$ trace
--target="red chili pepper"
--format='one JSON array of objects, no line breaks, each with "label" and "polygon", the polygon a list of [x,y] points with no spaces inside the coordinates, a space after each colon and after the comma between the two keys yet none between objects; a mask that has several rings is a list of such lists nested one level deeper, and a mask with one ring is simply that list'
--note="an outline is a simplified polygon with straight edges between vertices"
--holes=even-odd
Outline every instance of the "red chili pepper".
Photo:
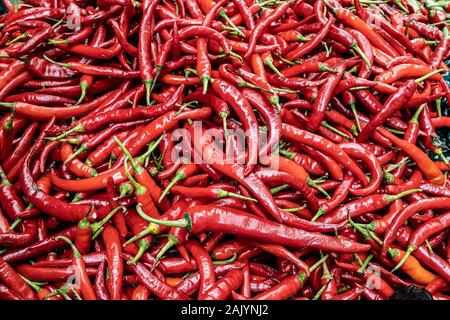
[{"label": "red chili pepper", "polygon": [[63,240],[68,243],[71,247],[73,251],[73,265],[75,269],[74,271],[77,277],[78,277],[77,281],[79,281],[81,289],[81,293],[84,300],[97,300],[95,293],[87,273],[85,264],[80,253],[75,245],[71,241],[71,240],[65,237],[62,236],[55,239],[58,240]]},{"label": "red chili pepper", "polygon": [[102,233],[102,238],[105,245],[106,251],[106,259],[108,267],[108,272],[109,278],[106,283],[109,292],[110,292],[112,300],[121,300],[122,291],[123,261],[121,256],[122,252],[122,248],[118,232],[115,228],[110,225],[107,225]]},{"label": "red chili pepper", "polygon": [[[154,275],[141,263],[137,262],[136,264],[131,265],[131,267],[138,277],[143,285],[147,287],[150,291],[160,298],[168,300],[189,300],[189,297],[159,279]],[[129,259],[131,258],[128,254],[123,254],[125,258]]]},{"label": "red chili pepper", "polygon": [[324,114],[331,98],[335,88],[343,75],[345,68],[343,65],[338,65],[337,68],[338,74],[330,74],[327,81],[322,86],[319,92],[318,97],[314,102],[313,109],[312,113],[309,119],[307,126],[308,130],[317,131],[324,117]]},{"label": "red chili pepper", "polygon": [[[265,241],[269,240],[277,244],[296,247],[303,246],[319,247],[325,250],[329,250],[341,252],[345,252],[349,250],[354,250],[351,252],[365,252],[368,246],[356,243],[338,239],[324,235],[312,233],[298,229],[287,227],[274,222],[251,216],[244,212],[238,210],[232,209],[225,210],[217,207],[205,206],[197,206],[189,209],[189,214],[183,219],[172,221],[155,220],[147,216],[146,220],[157,224],[180,227],[188,227],[195,234],[207,230],[215,232],[226,232],[232,229],[236,236],[241,234],[254,239]],[[255,227],[251,226],[251,222],[256,223]],[[138,213],[142,214],[138,206]],[[222,216],[226,216],[225,220],[222,220]],[[272,228],[272,232],[266,232]],[[316,241],[321,238],[324,241]],[[312,241],[313,237],[317,240]]]},{"label": "red chili pepper", "polygon": [[30,300],[34,300],[36,296],[32,289],[28,285],[12,267],[5,261],[0,256],[0,278],[5,285],[11,290],[17,293],[23,299]]}]

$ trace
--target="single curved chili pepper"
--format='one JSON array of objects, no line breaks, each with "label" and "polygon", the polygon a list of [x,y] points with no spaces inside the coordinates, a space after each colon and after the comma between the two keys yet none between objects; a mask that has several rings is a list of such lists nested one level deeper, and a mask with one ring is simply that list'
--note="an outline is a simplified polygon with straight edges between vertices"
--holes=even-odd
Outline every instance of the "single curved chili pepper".
[{"label": "single curved chili pepper", "polygon": [[251,33],[249,39],[249,46],[244,56],[248,59],[253,52],[255,47],[258,40],[266,30],[272,23],[276,21],[282,16],[283,16],[288,9],[290,4],[283,3],[270,13],[266,18],[261,20],[257,24],[256,22],[255,28],[251,30]]},{"label": "single curved chili pepper", "polygon": [[[196,206],[190,209],[185,219],[172,221],[156,220],[147,216],[146,220],[157,224],[174,226],[179,227],[188,227],[195,235],[206,230],[217,232],[227,232],[231,229],[237,235],[245,236],[255,240],[270,241],[275,244],[297,247],[300,246],[308,246],[321,248],[324,250],[330,250],[340,252],[345,252],[349,250],[354,250],[351,252],[364,252],[369,246],[343,240],[327,236],[284,226],[272,221],[264,220],[260,218],[235,209],[224,209],[205,205],[207,206]],[[138,212],[142,217],[142,212],[138,206]],[[274,232],[267,232],[270,228]],[[311,235],[315,240],[311,242]],[[265,230],[262,236],[263,229]]]},{"label": "single curved chili pepper", "polygon": [[214,90],[224,101],[228,103],[237,114],[239,118],[243,123],[245,128],[249,133],[248,140],[248,158],[244,173],[245,176],[249,174],[257,163],[259,139],[259,133],[256,118],[248,101],[234,86],[220,79],[215,79],[212,86]]},{"label": "single curved chili pepper", "polygon": [[56,238],[56,240],[63,240],[68,243],[71,247],[73,251],[73,258],[72,262],[75,269],[74,271],[77,277],[80,284],[81,289],[81,293],[84,300],[97,300],[96,296],[88,275],[86,270],[86,266],[82,257],[76,246],[73,244],[71,240],[65,237],[61,236]]},{"label": "single curved chili pepper", "polygon": [[[374,80],[389,84],[390,84],[402,78],[409,77],[407,78],[415,77],[415,78],[419,77],[423,77],[432,73],[433,73],[433,69],[427,66],[411,64],[401,64],[394,66],[387,70],[383,73],[376,76]],[[433,81],[439,81],[443,76],[439,73],[435,73],[428,78]]]},{"label": "single curved chili pepper", "polygon": [[31,159],[34,153],[33,150],[28,153],[19,174],[19,178],[21,182],[23,192],[26,196],[37,208],[46,213],[56,217],[59,219],[67,221],[78,221],[88,214],[93,217],[96,215],[95,210],[87,206],[83,206],[71,204],[68,204],[49,195],[44,193],[36,188],[29,168]]},{"label": "single curved chili pepper", "polygon": [[442,172],[434,163],[430,158],[417,147],[415,145],[408,142],[397,137],[388,131],[386,130],[379,130],[380,133],[391,141],[396,146],[402,149],[403,152],[413,159],[427,180],[434,184],[441,185],[444,183],[444,177]]},{"label": "single curved chili pepper", "polygon": [[394,201],[402,197],[412,193],[422,191],[419,189],[412,189],[396,195],[380,194],[375,194],[349,202],[342,206],[337,208],[331,212],[327,215],[319,219],[319,222],[332,224],[341,222],[349,216],[352,218],[356,217],[365,213],[380,209],[390,204]]},{"label": "single curved chili pepper", "polygon": [[114,227],[110,225],[106,225],[104,230],[102,233],[102,238],[105,245],[106,251],[106,259],[108,267],[108,272],[109,278],[106,283],[108,290],[111,295],[111,299],[116,300],[120,300],[122,288],[123,262],[121,255],[122,253],[122,248],[118,232]]},{"label": "single curved chili pepper", "polygon": [[105,283],[105,267],[106,261],[102,260],[98,267],[97,273],[95,277],[94,290],[96,295],[99,300],[109,300],[110,296],[106,288]]},{"label": "single curved chili pepper", "polygon": [[75,245],[79,251],[83,255],[88,253],[91,245],[92,235],[91,225],[88,220],[86,216],[78,223],[75,237],[74,241]]},{"label": "single curved chili pepper", "polygon": [[25,103],[20,102],[14,103],[1,103],[1,106],[16,110],[16,113],[28,118],[43,121],[49,121],[54,115],[58,119],[76,116],[80,116],[88,113],[97,108],[101,103],[105,101],[112,96],[112,93],[108,93],[92,101],[87,103],[72,107],[47,107],[41,106]]},{"label": "single curved chili pepper", "polygon": [[2,163],[2,168],[7,172],[9,172],[17,161],[23,157],[26,153],[31,144],[34,135],[39,126],[39,123],[34,123],[28,127],[23,134],[22,138],[20,140],[16,145],[13,151]]},{"label": "single curved chili pepper", "polygon": [[313,109],[311,116],[309,117],[309,121],[307,125],[308,130],[317,131],[324,117],[325,112],[331,98],[332,93],[343,75],[345,68],[343,65],[338,65],[336,69],[339,72],[336,74],[330,74],[326,83],[323,84],[319,92],[318,97],[314,102]]},{"label": "single curved chili pepper", "polygon": [[292,61],[297,59],[305,55],[315,49],[320,43],[327,35],[330,30],[331,27],[334,22],[334,18],[330,18],[326,24],[323,27],[320,32],[316,34],[314,38],[307,42],[307,43],[299,45],[297,48],[291,51],[287,54],[285,58],[288,60]]},{"label": "single curved chili pepper", "polygon": [[139,77],[139,71],[129,71],[113,67],[103,66],[95,66],[78,62],[61,63],[53,60],[46,56],[43,57],[48,61],[53,64],[88,75],[97,76],[109,77],[123,79],[133,79]]},{"label": "single curved chili pepper", "polygon": [[364,186],[367,186],[367,180],[364,174],[358,166],[349,158],[347,154],[332,143],[321,137],[312,133],[299,129],[287,124],[282,124],[282,135],[286,138],[291,139],[309,146],[318,150],[331,157],[338,162],[343,166],[354,174],[360,181]]},{"label": "single curved chili pepper", "polygon": [[213,264],[208,252],[200,245],[200,243],[194,240],[189,240],[186,244],[187,248],[191,253],[199,269],[200,277],[200,286],[198,296],[199,299],[203,299],[208,291],[210,290],[216,281],[215,277]]},{"label": "single curved chili pepper", "polygon": [[[57,268],[37,267],[27,264],[22,264],[16,267],[16,271],[28,279],[34,281],[67,281],[70,277],[74,276],[75,270],[70,268]],[[87,276],[92,276],[96,274],[96,268],[86,268]],[[65,244],[64,240],[60,240]]]}]

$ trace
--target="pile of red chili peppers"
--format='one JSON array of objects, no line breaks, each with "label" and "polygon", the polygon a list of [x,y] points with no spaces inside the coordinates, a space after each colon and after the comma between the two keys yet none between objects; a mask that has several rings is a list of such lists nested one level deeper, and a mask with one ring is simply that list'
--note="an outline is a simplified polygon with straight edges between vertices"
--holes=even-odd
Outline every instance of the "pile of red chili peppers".
[{"label": "pile of red chili peppers", "polygon": [[[443,63],[450,55],[449,5],[444,1],[398,0],[217,0],[24,0],[19,6],[4,0],[10,12],[0,17],[0,177],[0,299],[82,300],[223,299],[246,300],[387,300],[398,288],[414,285],[426,289],[434,299],[450,299],[450,185],[447,179],[450,166],[444,154],[448,148],[435,132],[450,127],[450,119],[442,101],[450,101],[450,90],[442,75],[450,69]],[[188,161],[173,154],[201,155],[200,161]],[[236,162],[217,161],[230,150]],[[246,133],[245,139],[234,139],[231,133],[240,130]],[[219,140],[205,133],[215,131]]]}]

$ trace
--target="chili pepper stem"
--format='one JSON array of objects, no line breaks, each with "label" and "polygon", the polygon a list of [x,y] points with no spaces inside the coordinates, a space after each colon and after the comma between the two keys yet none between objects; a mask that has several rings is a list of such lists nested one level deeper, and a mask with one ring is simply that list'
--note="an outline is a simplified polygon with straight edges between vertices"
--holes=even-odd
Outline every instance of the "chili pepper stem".
[{"label": "chili pepper stem", "polygon": [[64,63],[58,62],[54,60],[53,60],[47,56],[45,55],[43,55],[43,58],[49,62],[53,64],[59,65],[59,66],[67,68],[70,68],[70,63]]},{"label": "chili pepper stem", "polygon": [[74,258],[82,258],[82,256],[78,249],[72,241],[68,238],[64,236],[59,236],[54,239],[56,240],[63,240],[69,244],[71,248],[72,249],[74,254]]},{"label": "chili pepper stem", "polygon": [[84,82],[82,82],[80,83],[81,93],[80,98],[78,100],[75,105],[77,105],[81,104],[85,97],[87,92],[88,86],[88,84]]},{"label": "chili pepper stem", "polygon": [[208,75],[203,75],[202,74],[201,79],[203,85],[203,89],[202,93],[205,94],[207,93],[208,87],[211,77]]},{"label": "chili pepper stem", "polygon": [[68,157],[64,162],[65,165],[77,157],[84,152],[87,151],[87,146],[86,144],[82,144],[79,148]]},{"label": "chili pepper stem", "polygon": [[103,226],[110,220],[111,220],[114,215],[121,209],[123,213],[127,212],[127,211],[126,207],[122,206],[117,206],[119,207],[114,208],[105,218],[98,222],[92,223],[91,226],[93,236],[92,237],[93,240],[97,238],[103,230]]},{"label": "chili pepper stem", "polygon": [[284,78],[285,77],[276,67],[273,63],[273,60],[268,57],[267,56],[264,60],[264,64],[269,67],[272,71],[280,77]]},{"label": "chili pepper stem", "polygon": [[259,201],[253,198],[247,197],[246,197],[236,193],[226,191],[221,189],[218,193],[218,198],[220,198],[231,197],[248,201],[257,202]]},{"label": "chili pepper stem", "polygon": [[161,249],[158,253],[156,257],[156,261],[158,261],[174,246],[179,244],[179,242],[175,236],[169,234],[167,237],[167,241],[166,243]]},{"label": "chili pepper stem", "polygon": [[325,290],[327,286],[329,281],[331,281],[330,279],[328,282],[321,287],[311,300],[319,300]]},{"label": "chili pepper stem", "polygon": [[446,165],[448,166],[446,167],[450,167],[449,161],[448,161],[441,148],[437,147],[438,148],[435,148],[433,152],[438,155],[445,164]]},{"label": "chili pepper stem", "polygon": [[16,219],[15,219],[13,223],[10,226],[8,230],[8,231],[12,231],[16,229],[15,228],[22,222],[22,219],[20,218]]},{"label": "chili pepper stem", "polygon": [[188,232],[192,230],[191,220],[190,216],[188,212],[185,213],[185,217],[181,219],[175,220],[162,220],[153,218],[147,215],[143,212],[142,207],[139,203],[136,207],[137,212],[142,218],[148,222],[163,226],[174,227],[187,228]]},{"label": "chili pepper stem", "polygon": [[150,247],[150,242],[144,239],[142,239],[139,243],[138,247],[139,247],[137,254],[130,260],[127,261],[127,264],[130,265],[134,264],[139,261],[139,260],[142,256]]},{"label": "chili pepper stem", "polygon": [[371,64],[368,58],[356,42],[352,45],[352,49],[358,54],[359,54],[368,67],[371,68]]},{"label": "chili pepper stem", "polygon": [[326,213],[326,212],[325,208],[321,207],[317,210],[317,211],[313,218],[312,217],[311,221],[314,222],[320,218],[320,217]]},{"label": "chili pepper stem", "polygon": [[213,265],[222,265],[234,262],[237,258],[238,257],[237,253],[234,253],[229,259],[217,261],[218,260],[214,261],[213,260]]},{"label": "chili pepper stem", "polygon": [[25,277],[21,275],[19,276],[32,288],[37,292],[39,292],[43,289],[35,282],[31,281]]},{"label": "chili pepper stem", "polygon": [[364,273],[369,263],[373,258],[374,256],[371,254],[369,254],[358,270],[359,273]]},{"label": "chili pepper stem", "polygon": [[273,195],[277,193],[285,190],[290,188],[290,185],[289,184],[286,184],[276,187],[270,189],[271,194]]},{"label": "chili pepper stem", "polygon": [[11,183],[8,179],[1,165],[0,166],[0,177],[2,181],[1,187],[2,185],[2,187],[6,186],[10,186],[11,184]]},{"label": "chili pepper stem", "polygon": [[286,208],[281,210],[284,210],[286,212],[294,212],[305,209],[308,206],[306,205],[303,206],[295,208]]},{"label": "chili pepper stem", "polygon": [[185,179],[185,175],[177,171],[176,175],[166,188],[165,188],[158,201],[160,203],[170,191],[170,190],[177,182],[182,181]]},{"label": "chili pepper stem", "polygon": [[326,128],[340,136],[341,136],[347,139],[351,139],[349,138],[351,137],[341,131],[337,129],[332,126],[326,121],[325,120],[321,122],[322,126]]},{"label": "chili pepper stem", "polygon": [[412,253],[414,251],[418,248],[414,247],[416,246],[408,245],[408,247],[404,255],[397,265],[391,270],[391,272],[395,272],[397,270],[405,263],[408,258]]},{"label": "chili pepper stem", "polygon": [[3,107],[5,107],[11,110],[14,110],[15,108],[15,103],[10,103],[0,102],[0,106]]},{"label": "chili pepper stem", "polygon": [[146,101],[147,105],[151,105],[151,94],[153,85],[153,81],[152,79],[148,79],[144,81],[144,83],[146,90]]},{"label": "chili pepper stem", "polygon": [[324,194],[327,199],[331,199],[331,197],[329,193],[321,187],[315,182],[309,178],[307,180],[307,184],[316,189],[323,194]]},{"label": "chili pepper stem", "polygon": [[223,18],[239,35],[240,37],[244,37],[244,34],[240,30],[233,22],[228,16],[223,9],[219,12],[219,16]]},{"label": "chili pepper stem", "polygon": [[439,70],[434,70],[434,71],[427,74],[422,77],[418,78],[419,79],[414,80],[417,84],[424,81],[428,79],[434,75],[439,73],[445,71],[445,69],[437,69]]},{"label": "chili pepper stem", "polygon": [[422,190],[420,189],[412,189],[399,193],[395,195],[385,195],[386,199],[389,204],[395,201],[396,200],[401,198],[407,195],[418,192],[422,192]]},{"label": "chili pepper stem", "polygon": [[45,138],[46,140],[53,141],[58,141],[65,138],[70,135],[76,132],[82,133],[83,131],[84,133],[84,128],[81,123],[80,123],[76,125],[76,126],[62,134],[56,137],[51,137]]},{"label": "chili pepper stem", "polygon": [[69,43],[70,42],[66,39],[56,40],[58,39],[50,39],[46,41],[48,42],[46,43],[53,45],[63,44],[68,45]]},{"label": "chili pepper stem", "polygon": [[153,80],[152,83],[151,87],[150,92],[153,92],[153,90],[157,82],[157,80],[160,75],[161,70],[163,67],[162,65],[158,65],[156,66],[157,70],[157,71]]}]

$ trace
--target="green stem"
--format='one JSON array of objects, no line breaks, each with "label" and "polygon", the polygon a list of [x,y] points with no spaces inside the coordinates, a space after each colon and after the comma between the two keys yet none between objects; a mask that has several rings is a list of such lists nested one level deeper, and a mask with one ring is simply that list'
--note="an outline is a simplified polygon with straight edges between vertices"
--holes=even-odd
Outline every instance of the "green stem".
[{"label": "green stem", "polygon": [[145,220],[148,222],[158,225],[166,226],[171,227],[177,227],[186,228],[190,231],[191,229],[192,231],[191,220],[190,216],[188,212],[185,213],[185,217],[181,219],[175,220],[163,220],[157,219],[150,217],[144,213],[142,209],[140,204],[139,203],[136,207],[136,209],[137,213]]},{"label": "green stem", "polygon": [[166,243],[157,254],[156,259],[157,261],[161,259],[172,247],[178,245],[179,243],[178,239],[174,236],[169,234],[167,238],[167,242]]},{"label": "green stem", "polygon": [[327,199],[331,199],[331,197],[329,193],[317,184],[313,180],[309,179],[307,180],[307,184],[316,189],[323,194],[324,194]]},{"label": "green stem", "polygon": [[240,30],[233,22],[228,16],[223,9],[219,12],[219,16],[223,18],[241,37],[245,37],[245,35]]},{"label": "green stem", "polygon": [[272,71],[280,77],[284,78],[285,77],[276,67],[273,62],[273,59],[269,58],[271,57],[266,57],[264,60],[264,65],[268,66]]},{"label": "green stem", "polygon": [[234,252],[233,256],[226,260],[217,261],[213,261],[213,265],[222,265],[234,262],[237,258],[237,254],[235,253]]},{"label": "green stem", "polygon": [[76,125],[71,129],[56,137],[51,137],[45,138],[46,140],[53,141],[58,141],[65,138],[70,135],[76,132],[78,133],[82,133],[84,132],[84,128],[82,124],[80,123]]},{"label": "green stem", "polygon": [[248,197],[235,193],[226,191],[222,189],[220,189],[218,193],[218,198],[221,199],[219,198],[231,197],[248,201],[257,202],[259,201],[253,198]]},{"label": "green stem", "polygon": [[326,288],[328,284],[328,281],[326,284],[322,286],[318,292],[316,293],[312,299],[313,300],[319,300]]},{"label": "green stem", "polygon": [[70,63],[61,63],[54,60],[53,60],[45,55],[43,55],[44,59],[53,64],[59,65],[59,66],[67,68],[71,69],[70,68]]},{"label": "green stem", "polygon": [[81,104],[85,97],[87,92],[88,86],[89,85],[85,82],[81,82],[80,84],[81,92],[80,98],[78,100],[75,105],[77,105]]},{"label": "green stem", "polygon": [[285,190],[290,188],[290,185],[288,184],[283,184],[283,185],[276,187],[270,189],[271,194],[273,195],[277,194],[277,193]]},{"label": "green stem", "polygon": [[139,246],[139,249],[137,253],[131,260],[127,261],[127,264],[130,265],[135,264],[143,255],[150,247],[151,244],[147,240],[143,239],[139,242],[138,248]]},{"label": "green stem", "polygon": [[68,243],[73,251],[74,255],[74,258],[78,259],[83,257],[82,256],[80,252],[79,252],[77,248],[72,241],[68,238],[64,236],[59,236],[54,239],[56,240],[63,240]]},{"label": "green stem", "polygon": [[350,136],[349,136],[343,132],[337,129],[332,126],[326,121],[325,120],[321,122],[322,126],[337,134],[338,135],[343,137],[347,139],[350,139]]},{"label": "green stem", "polygon": [[445,71],[445,69],[437,69],[439,70],[434,70],[434,71],[427,74],[422,77],[415,80],[414,80],[417,84],[428,79],[434,75],[439,73]]},{"label": "green stem", "polygon": [[402,258],[399,262],[391,271],[392,272],[394,272],[399,269],[413,252],[414,251],[416,250],[415,246],[408,245],[408,246],[407,250]]},{"label": "green stem", "polygon": [[122,206],[118,206],[109,213],[105,218],[98,222],[92,223],[91,227],[93,236],[92,237],[93,240],[97,238],[103,230],[104,228],[104,224],[111,220],[114,215],[120,210],[125,213],[127,211],[126,207]]},{"label": "green stem", "polygon": [[356,41],[355,41],[352,46],[352,49],[358,54],[359,54],[368,67],[371,68],[371,64],[368,58],[359,46]]},{"label": "green stem", "polygon": [[404,196],[414,193],[418,192],[422,192],[422,190],[420,189],[412,189],[399,193],[395,195],[385,195],[386,200],[389,205],[391,203],[398,199],[402,198]]},{"label": "green stem", "polygon": [[86,144],[82,144],[79,148],[68,157],[64,162],[65,165],[77,157],[84,152],[87,151],[87,146]]},{"label": "green stem", "polygon": [[185,175],[179,171],[177,171],[175,176],[171,182],[169,184],[164,190],[158,201],[160,203],[170,191],[173,186],[177,183],[186,179]]},{"label": "green stem", "polygon": [[22,221],[22,219],[20,218],[16,219],[15,219],[13,223],[10,226],[8,230],[9,231],[13,231]]},{"label": "green stem", "polygon": [[373,258],[373,255],[371,254],[369,254],[365,260],[361,265],[361,266],[358,270],[358,272],[363,273],[364,273],[369,263]]}]

